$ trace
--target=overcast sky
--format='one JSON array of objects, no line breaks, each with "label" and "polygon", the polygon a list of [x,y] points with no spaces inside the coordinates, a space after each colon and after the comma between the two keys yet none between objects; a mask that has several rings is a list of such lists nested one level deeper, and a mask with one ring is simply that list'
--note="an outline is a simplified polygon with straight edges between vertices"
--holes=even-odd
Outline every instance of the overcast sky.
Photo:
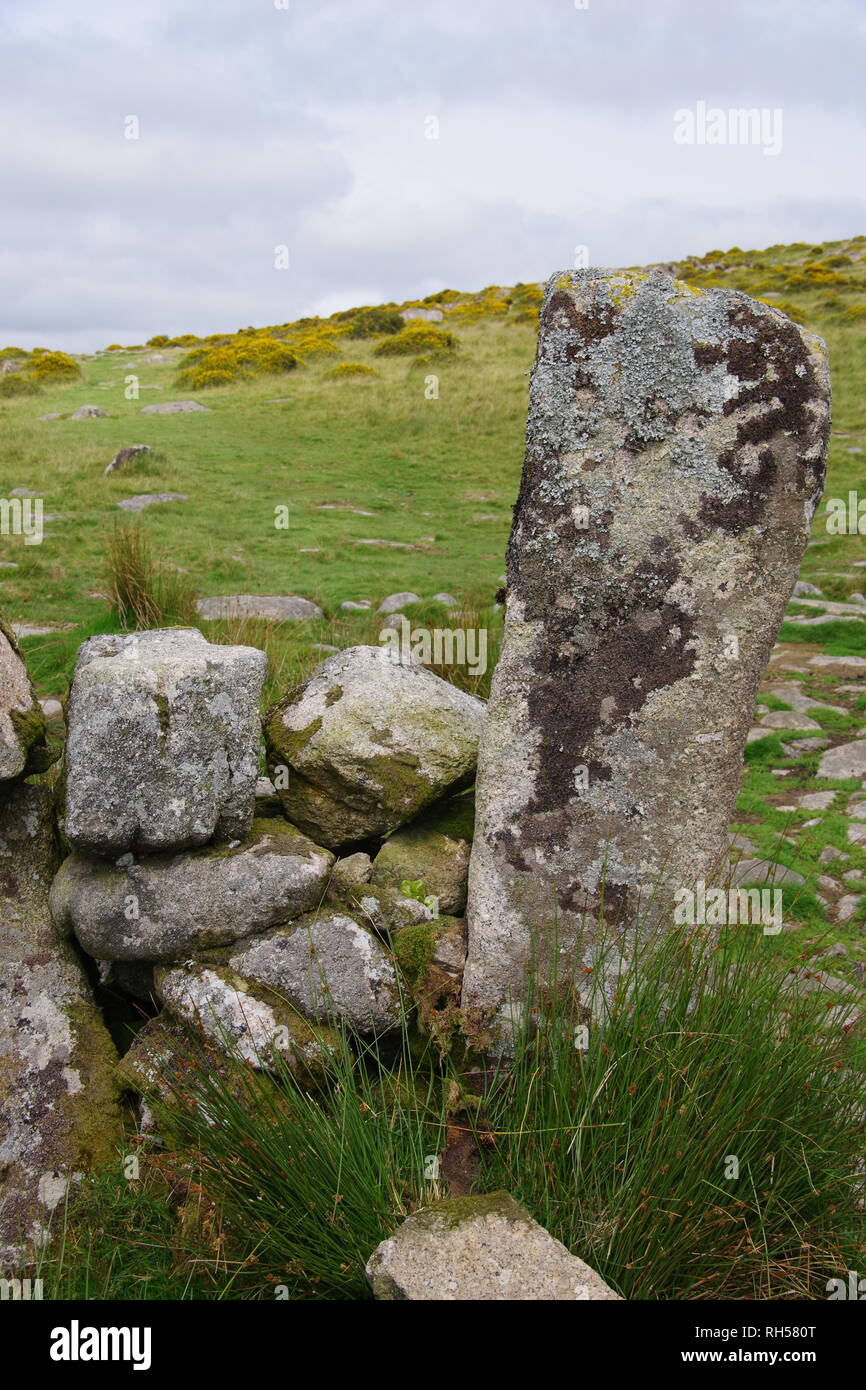
[{"label": "overcast sky", "polygon": [[[87,349],[189,331],[202,334],[456,288],[539,280],[574,263],[575,247],[587,246],[590,264],[627,266],[728,247],[840,238],[866,232],[866,4],[861,0],[590,0],[585,10],[570,0],[134,0],[0,0],[0,344]],[[782,151],[765,155],[763,144],[677,144],[674,112],[707,108],[781,110]],[[274,265],[282,246],[288,247],[288,270]]]}]

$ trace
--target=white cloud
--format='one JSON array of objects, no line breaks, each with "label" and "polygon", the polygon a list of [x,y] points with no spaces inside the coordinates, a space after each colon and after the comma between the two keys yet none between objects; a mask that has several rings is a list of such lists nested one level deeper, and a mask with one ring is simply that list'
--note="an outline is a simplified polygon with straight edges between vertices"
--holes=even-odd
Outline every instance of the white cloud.
[{"label": "white cloud", "polygon": [[[291,0],[288,10],[257,0],[148,0],[129,8],[107,0],[6,0],[0,23],[0,168],[4,205],[0,261],[0,341],[93,347],[173,331],[207,332],[385,299],[414,297],[445,285],[461,288],[542,278],[572,261],[575,244],[586,244],[595,264],[636,264],[724,246],[845,236],[866,230],[864,54],[866,23],[858,0],[730,1],[721,9],[681,0],[593,0],[584,12],[565,0],[440,0],[436,5],[396,7],[391,0]],[[767,159],[757,147],[680,147],[673,142],[674,111],[696,103],[783,108],[783,153]],[[291,270],[274,270],[274,245],[289,244]],[[123,138],[128,115],[140,120],[140,140]],[[425,140],[425,117],[439,120],[439,139]]]}]

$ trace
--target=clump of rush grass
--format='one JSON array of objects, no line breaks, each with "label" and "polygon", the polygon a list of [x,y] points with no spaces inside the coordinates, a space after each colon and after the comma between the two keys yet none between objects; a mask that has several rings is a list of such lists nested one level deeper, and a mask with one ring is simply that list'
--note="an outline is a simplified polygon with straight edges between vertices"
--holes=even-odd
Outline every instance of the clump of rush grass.
[{"label": "clump of rush grass", "polygon": [[199,1065],[193,1048],[180,1081],[171,1078],[172,1105],[158,1107],[162,1123],[186,1152],[194,1154],[204,1189],[224,1214],[229,1228],[244,1242],[264,1287],[285,1285],[293,1299],[361,1299],[369,1296],[363,1269],[371,1252],[412,1211],[440,1194],[438,1183],[426,1177],[430,1158],[444,1143],[447,1091],[431,1054],[413,1058],[407,1034],[392,1047],[341,1031],[326,1080],[312,1090],[279,1055],[270,1075],[251,1068],[227,1081],[225,1074]]},{"label": "clump of rush grass", "polygon": [[[743,930],[725,933],[691,929],[648,932],[610,967],[615,941],[604,942],[579,982],[533,985],[504,1057],[442,1057],[405,1020],[401,1035],[378,1043],[342,1032],[324,1084],[312,1090],[283,1065],[272,1075],[247,1070],[241,1088],[192,1059],[165,1125],[171,1143],[195,1162],[204,1189],[239,1239],[239,1265],[253,1259],[262,1279],[287,1285],[294,1299],[354,1299],[368,1296],[362,1270],[371,1252],[410,1212],[450,1191],[427,1176],[461,1128],[475,1133],[478,1156],[476,1193],[507,1189],[546,1227],[628,1299],[825,1298],[827,1282],[862,1260],[862,1035],[833,1023],[821,994],[795,994],[766,938]],[[453,1099],[470,1089],[465,1073],[479,1074],[479,1059],[486,1079],[478,1109],[460,1112]]]},{"label": "clump of rush grass", "polygon": [[107,565],[108,592],[113,614],[122,630],[142,630],[169,626],[188,625],[196,621],[195,588],[185,574],[155,556],[149,537],[141,522],[116,524],[110,542]]},{"label": "clump of rush grass", "polygon": [[559,1239],[602,1273],[625,1297],[645,1299],[824,1298],[826,1281],[862,1256],[862,1036],[828,1020],[829,1005],[819,992],[797,996],[765,937],[741,929],[724,934],[692,929],[649,934],[624,964],[613,995],[596,965],[579,991],[559,986],[533,990],[514,1041],[510,1064],[500,1069],[486,1097],[484,1115],[496,1138],[486,1143],[485,1189],[508,1188]]}]

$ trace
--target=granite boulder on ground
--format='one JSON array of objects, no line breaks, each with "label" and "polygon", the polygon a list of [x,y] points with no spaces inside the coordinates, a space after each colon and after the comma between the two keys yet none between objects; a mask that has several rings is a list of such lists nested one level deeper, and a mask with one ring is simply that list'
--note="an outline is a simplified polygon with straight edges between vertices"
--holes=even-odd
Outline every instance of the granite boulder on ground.
[{"label": "granite boulder on ground", "polygon": [[387,1301],[606,1301],[620,1298],[589,1265],[575,1256],[545,1230],[508,1193],[498,1193],[445,1200],[411,1215],[396,1232],[377,1247],[367,1264],[366,1275],[375,1299]]},{"label": "granite boulder on ground", "polygon": [[293,595],[230,595],[202,598],[195,603],[199,614],[204,620],[257,619],[268,621],[298,621],[323,618],[324,614],[319,606],[305,598]]}]

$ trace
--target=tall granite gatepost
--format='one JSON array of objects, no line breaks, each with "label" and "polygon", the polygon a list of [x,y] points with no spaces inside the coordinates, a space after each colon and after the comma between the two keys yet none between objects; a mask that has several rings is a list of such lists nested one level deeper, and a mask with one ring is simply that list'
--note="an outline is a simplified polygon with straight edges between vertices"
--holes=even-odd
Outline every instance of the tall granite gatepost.
[{"label": "tall granite gatepost", "polygon": [[823,484],[830,409],[829,375],[825,345],[779,311],[733,290],[697,291],[665,275],[591,270],[554,275],[546,289],[531,388],[525,461],[508,553],[508,595],[502,655],[494,680],[479,756],[476,832],[470,867],[468,957],[462,1005],[476,1023],[522,995],[532,950],[555,946],[560,969],[580,971],[601,919],[632,926],[662,913],[676,888],[707,880],[724,854],[757,687],[794,585]]}]

